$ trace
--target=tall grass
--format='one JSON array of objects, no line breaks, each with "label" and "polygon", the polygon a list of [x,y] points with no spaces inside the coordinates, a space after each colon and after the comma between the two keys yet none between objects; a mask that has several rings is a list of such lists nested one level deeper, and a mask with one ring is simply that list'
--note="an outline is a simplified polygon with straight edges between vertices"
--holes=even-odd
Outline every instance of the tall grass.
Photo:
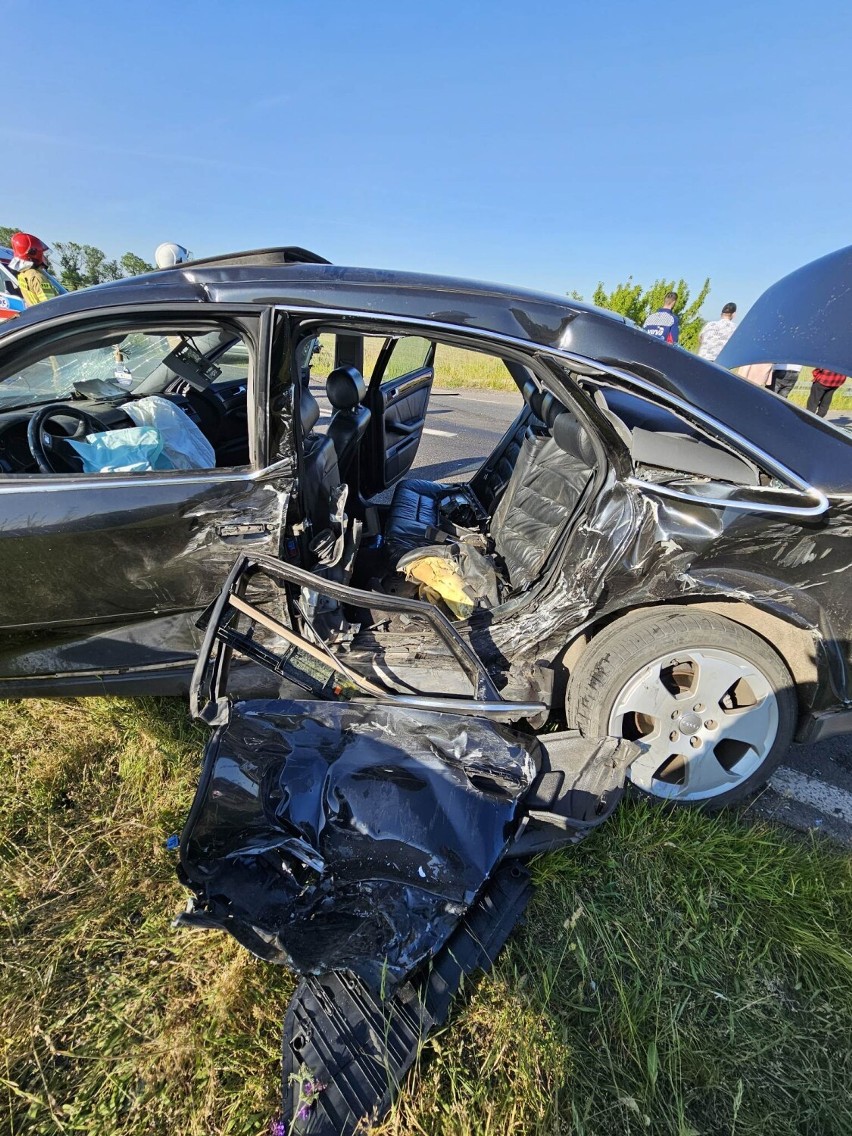
[{"label": "tall grass", "polygon": [[[663,812],[634,802],[580,847],[539,858],[534,867],[538,889],[529,914],[490,975],[475,983],[424,1055],[382,1132],[396,1136],[432,1134],[639,1133],[839,1136],[852,1131],[852,875],[846,854],[742,818]],[[278,1102],[280,1021],[295,982],[289,971],[257,962],[222,933],[174,931],[170,923],[185,901],[166,839],[180,828],[193,794],[205,734],[188,723],[182,702],[91,699],[0,704],[0,1099],[0,1131],[11,1135],[188,1136],[262,1133]]]},{"label": "tall grass", "polygon": [[[500,359],[494,356],[439,343],[436,350],[434,387],[438,389],[450,389],[465,388],[517,392],[517,387]],[[321,351],[314,357],[311,367],[312,379],[324,381],[334,365],[334,336],[330,334],[320,336]],[[384,340],[376,337],[364,337],[364,372],[367,377],[371,374]]]},{"label": "tall grass", "polygon": [[[436,349],[434,386],[439,389],[474,389],[515,392],[517,388],[501,359],[488,354],[459,348],[440,343]],[[312,378],[323,382],[334,365],[334,335],[327,334],[320,336],[321,352],[314,357],[311,368]],[[802,368],[798,382],[789,396],[791,401],[801,406],[806,406],[812,378],[812,368]],[[377,337],[364,337],[364,372],[368,377],[371,373],[384,340]],[[833,397],[831,409],[837,411],[852,410],[852,380],[847,387],[840,388]]]}]

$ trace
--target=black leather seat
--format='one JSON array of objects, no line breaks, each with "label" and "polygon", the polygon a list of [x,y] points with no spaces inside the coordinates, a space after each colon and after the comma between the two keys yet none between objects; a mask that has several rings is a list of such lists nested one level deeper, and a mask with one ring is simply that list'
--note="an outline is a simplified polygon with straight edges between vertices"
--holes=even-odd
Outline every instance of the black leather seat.
[{"label": "black leather seat", "polygon": [[[545,426],[528,428],[507,484],[494,506],[486,527],[495,551],[505,567],[512,589],[524,589],[533,581],[550,554],[561,531],[577,507],[591,479],[596,462],[595,451],[585,430],[553,397],[547,394],[533,410]],[[397,558],[406,552],[435,542],[433,529],[441,529],[442,502],[458,497],[460,486],[412,480],[400,482],[394,493],[385,530],[388,551]]]},{"label": "black leather seat", "polygon": [[385,532],[385,536],[389,553],[396,559],[406,552],[429,543],[429,530],[440,528],[441,514],[440,501],[454,492],[454,486],[422,480],[411,479],[400,482],[394,491]]},{"label": "black leather seat", "polygon": [[346,481],[361,440],[366,432],[371,416],[369,409],[361,405],[366,394],[366,385],[360,372],[354,366],[342,366],[334,369],[329,375],[326,384],[326,395],[334,410],[328,428],[328,435],[334,448],[340,480]]},{"label": "black leather seat", "polygon": [[306,511],[317,532],[328,525],[330,494],[341,482],[338,466],[336,451],[330,436],[315,434],[313,429],[320,417],[320,407],[308,388],[302,387],[299,392],[299,408],[303,446],[304,496]]}]

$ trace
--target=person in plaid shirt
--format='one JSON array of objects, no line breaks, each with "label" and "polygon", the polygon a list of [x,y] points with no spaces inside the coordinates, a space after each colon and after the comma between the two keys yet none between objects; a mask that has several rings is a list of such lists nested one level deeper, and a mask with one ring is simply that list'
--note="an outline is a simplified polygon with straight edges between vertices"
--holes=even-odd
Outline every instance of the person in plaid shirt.
[{"label": "person in plaid shirt", "polygon": [[835,391],[845,383],[847,376],[843,374],[816,367],[813,372],[813,381],[807,404],[807,409],[822,417],[826,416],[831,404]]}]

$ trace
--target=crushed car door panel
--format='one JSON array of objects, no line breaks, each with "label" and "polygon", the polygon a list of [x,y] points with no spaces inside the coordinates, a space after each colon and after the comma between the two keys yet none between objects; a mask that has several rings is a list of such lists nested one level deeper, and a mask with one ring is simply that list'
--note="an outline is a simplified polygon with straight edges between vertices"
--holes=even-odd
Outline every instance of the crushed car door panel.
[{"label": "crushed car door panel", "polygon": [[328,702],[252,702],[239,703],[208,752],[199,796],[181,841],[183,872],[202,902],[204,924],[221,924],[260,957],[287,964],[304,973],[351,969],[376,991],[394,985],[441,946],[506,849],[515,827],[520,801],[536,777],[535,742],[479,719],[387,706],[377,707]]},{"label": "crushed car door panel", "polygon": [[[311,574],[277,562],[241,557],[208,615],[206,636],[193,681],[193,710],[213,727],[195,800],[180,839],[180,877],[194,894],[179,924],[226,930],[255,955],[308,976],[297,988],[284,1021],[282,1110],[293,1131],[356,1133],[365,1115],[377,1118],[386,1110],[428,1033],[445,1020],[463,977],[490,966],[530,898],[529,874],[516,859],[577,840],[612,814],[622,794],[626,771],[639,749],[626,740],[585,738],[571,731],[538,737],[471,713],[472,700],[448,699],[460,712],[437,712],[422,699],[362,698],[358,682],[324,684],[324,700],[231,700],[227,685],[231,654],[238,651],[290,680],[296,675],[270,647],[255,642],[254,625],[273,624],[241,596],[257,573],[289,583],[310,581]],[[303,654],[322,650],[280,624],[281,637]],[[316,671],[301,678],[306,687],[321,680]],[[291,1092],[295,1074],[302,1091]],[[475,693],[489,683],[481,675]]]},{"label": "crushed car door panel", "polygon": [[[193,676],[190,693],[192,712],[210,723],[220,723],[227,707],[226,693],[231,657],[234,651],[283,679],[321,697],[362,696],[421,709],[485,716],[503,722],[543,722],[548,710],[544,701],[503,699],[478,655],[434,604],[408,598],[367,592],[331,581],[273,557],[246,554],[237,559],[214,605],[206,615],[206,633]],[[430,634],[444,657],[462,674],[466,688],[461,694],[421,693],[410,687],[401,691],[380,668],[365,672],[371,661],[369,652],[361,658],[361,668],[347,661],[345,647],[357,625],[349,622],[374,608],[420,624],[420,634]],[[263,590],[274,581],[282,595],[288,595],[287,626],[244,600],[248,588]],[[278,644],[258,639],[258,627],[272,633]],[[421,674],[421,681],[429,682],[428,674]]]}]

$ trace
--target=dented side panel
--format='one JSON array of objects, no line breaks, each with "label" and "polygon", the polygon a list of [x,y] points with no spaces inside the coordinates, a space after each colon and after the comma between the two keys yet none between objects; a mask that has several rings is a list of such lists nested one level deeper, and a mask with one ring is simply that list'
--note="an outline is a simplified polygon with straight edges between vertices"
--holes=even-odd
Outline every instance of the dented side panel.
[{"label": "dented side panel", "polygon": [[815,713],[851,700],[852,610],[845,581],[852,566],[852,501],[834,501],[825,516],[815,521],[784,521],[753,513],[690,502],[667,501],[613,480],[590,506],[568,543],[561,573],[542,589],[536,603],[520,603],[516,613],[471,632],[472,642],[487,663],[520,685],[537,658],[555,659],[579,630],[647,605],[714,599],[732,599],[772,613],[811,634],[821,679],[810,706]]},{"label": "dented side panel", "polygon": [[[108,674],[111,669],[173,664],[196,653],[199,638],[193,622],[216,595],[238,551],[247,548],[277,554],[293,478],[287,470],[267,480],[164,476],[132,480],[102,476],[59,485],[33,478],[31,486],[20,479],[14,493],[0,495],[0,577],[3,581],[0,614],[0,676],[7,678],[97,671]],[[232,526],[252,526],[246,537]]]}]

